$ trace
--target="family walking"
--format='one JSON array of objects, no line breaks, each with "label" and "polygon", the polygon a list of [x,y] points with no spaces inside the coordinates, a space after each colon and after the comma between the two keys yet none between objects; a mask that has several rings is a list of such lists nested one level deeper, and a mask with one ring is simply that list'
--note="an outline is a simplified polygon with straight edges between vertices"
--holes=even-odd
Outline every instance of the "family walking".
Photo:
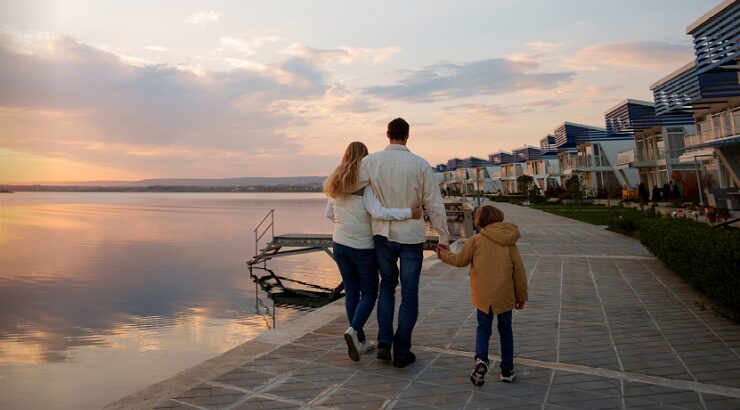
[{"label": "family walking", "polygon": [[[516,243],[520,235],[515,225],[503,222],[503,213],[493,206],[483,205],[475,214],[475,224],[482,232],[469,239],[458,255],[449,251],[449,235],[444,204],[430,165],[422,158],[410,152],[406,145],[409,138],[409,124],[399,117],[388,124],[387,135],[390,143],[384,150],[370,154],[362,142],[353,142],[347,148],[340,164],[326,180],[323,188],[329,197],[325,216],[334,222],[333,243],[334,255],[345,286],[345,303],[349,326],[344,335],[350,359],[358,362],[363,354],[376,348],[376,359],[392,362],[395,367],[403,368],[415,362],[416,357],[412,350],[412,333],[418,317],[419,287],[426,227],[422,214],[422,207],[439,236],[438,255],[444,262],[457,266],[471,265],[470,275],[473,303],[478,311],[475,363],[470,379],[477,386],[483,385],[489,364],[488,345],[492,330],[492,320],[496,315],[501,343],[501,381],[514,381],[513,352],[512,309],[522,309],[527,299],[526,277]],[[377,346],[368,340],[363,328],[377,301]],[[395,329],[395,291],[401,283],[401,300]]]}]

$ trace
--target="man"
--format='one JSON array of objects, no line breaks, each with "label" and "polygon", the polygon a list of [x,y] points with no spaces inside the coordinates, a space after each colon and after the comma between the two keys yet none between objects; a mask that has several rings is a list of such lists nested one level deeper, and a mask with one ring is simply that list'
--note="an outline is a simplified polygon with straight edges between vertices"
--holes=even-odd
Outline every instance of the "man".
[{"label": "man", "polygon": [[[414,362],[416,357],[411,351],[411,335],[418,317],[418,291],[423,255],[423,244],[425,240],[425,224],[423,219],[410,219],[402,221],[372,220],[372,228],[381,279],[377,305],[377,312],[379,328],[377,358],[383,360],[393,360],[393,366],[403,368]],[[384,207],[407,208],[415,204],[422,204],[439,236],[439,246],[446,247],[449,240],[446,215],[440,191],[429,163],[422,158],[410,152],[406,146],[409,136],[409,124],[401,118],[396,118],[388,124],[387,135],[390,143],[384,150],[369,155],[362,160],[360,186],[370,184]],[[395,291],[400,278],[402,297],[398,315],[398,326],[394,333],[393,326],[395,303]],[[400,258],[400,271],[397,263]]]}]

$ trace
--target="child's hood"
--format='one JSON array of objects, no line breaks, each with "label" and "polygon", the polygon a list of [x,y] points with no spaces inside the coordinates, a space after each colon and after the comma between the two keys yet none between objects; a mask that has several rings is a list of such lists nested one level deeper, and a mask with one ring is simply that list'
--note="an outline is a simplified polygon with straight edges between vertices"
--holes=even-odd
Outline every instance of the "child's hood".
[{"label": "child's hood", "polygon": [[481,230],[481,235],[494,242],[502,246],[513,246],[521,236],[519,231],[516,225],[505,222],[498,223],[495,223],[488,225]]}]

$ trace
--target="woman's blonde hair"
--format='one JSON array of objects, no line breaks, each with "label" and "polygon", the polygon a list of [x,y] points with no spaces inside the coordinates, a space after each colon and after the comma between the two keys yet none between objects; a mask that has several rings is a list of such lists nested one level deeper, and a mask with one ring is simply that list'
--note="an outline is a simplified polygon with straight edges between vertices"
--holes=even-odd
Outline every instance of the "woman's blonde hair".
[{"label": "woman's blonde hair", "polygon": [[361,159],[368,155],[368,150],[364,143],[355,141],[350,143],[345,152],[341,162],[328,178],[325,181],[323,187],[326,194],[333,199],[350,193],[356,190],[356,184],[359,177]]}]

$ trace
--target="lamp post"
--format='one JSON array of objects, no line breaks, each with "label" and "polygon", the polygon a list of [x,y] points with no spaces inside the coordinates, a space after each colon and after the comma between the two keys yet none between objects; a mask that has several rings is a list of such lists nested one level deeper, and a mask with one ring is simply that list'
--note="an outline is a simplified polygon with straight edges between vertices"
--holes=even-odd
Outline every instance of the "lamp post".
[{"label": "lamp post", "polygon": [[713,153],[714,154],[705,154],[693,155],[694,160],[694,164],[697,182],[700,200],[700,206],[704,206],[702,189],[701,184],[700,176],[698,166],[697,158],[700,157],[711,157],[716,159],[717,155]]},{"label": "lamp post", "polygon": [[480,180],[479,173],[481,169],[482,168],[478,167],[476,169],[476,183],[477,203],[477,208],[479,208],[481,204],[481,197]]}]

